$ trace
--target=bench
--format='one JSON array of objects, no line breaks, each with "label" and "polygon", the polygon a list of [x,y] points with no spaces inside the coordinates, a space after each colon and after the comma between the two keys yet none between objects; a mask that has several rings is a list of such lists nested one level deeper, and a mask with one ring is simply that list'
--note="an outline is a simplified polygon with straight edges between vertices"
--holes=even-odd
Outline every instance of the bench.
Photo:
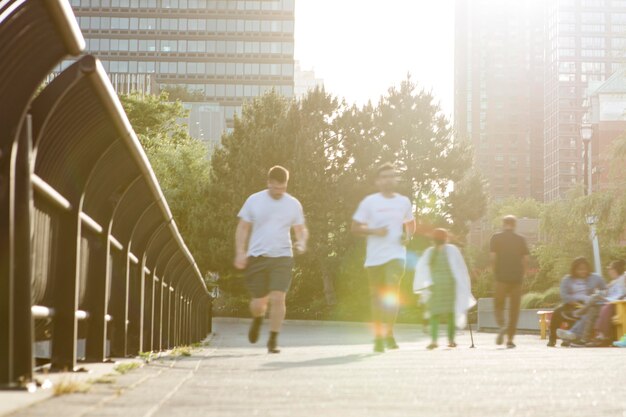
[{"label": "bench", "polygon": [[615,306],[615,314],[613,318],[613,324],[615,325],[616,335],[618,340],[622,338],[625,333],[626,335],[626,300],[620,300],[611,303]]},{"label": "bench", "polygon": [[539,319],[540,336],[543,341],[547,338],[547,333],[550,323],[553,312],[553,310],[541,310],[537,312]]}]

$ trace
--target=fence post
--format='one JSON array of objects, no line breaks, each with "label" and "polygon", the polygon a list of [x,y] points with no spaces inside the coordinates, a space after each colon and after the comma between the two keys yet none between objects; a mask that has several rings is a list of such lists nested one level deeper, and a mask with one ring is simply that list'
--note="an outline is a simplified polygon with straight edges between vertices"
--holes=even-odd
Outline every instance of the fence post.
[{"label": "fence post", "polygon": [[55,371],[73,371],[76,365],[77,349],[76,345],[77,337],[77,322],[76,315],[78,299],[79,262],[81,242],[81,221],[78,209],[73,208],[69,211],[61,213],[59,224],[59,233],[56,251],[56,258],[54,274],[55,288],[52,304],[55,312],[51,354],[51,369]]},{"label": "fence post", "polygon": [[0,150],[0,225],[3,231],[0,236],[0,386],[10,388],[25,388],[32,380],[33,361],[32,348],[34,338],[31,308],[31,223],[33,204],[31,177],[32,169],[31,164],[32,142],[31,119],[28,115],[20,131],[17,140]]},{"label": "fence post", "polygon": [[111,278],[111,312],[112,316],[111,329],[111,357],[126,357],[128,304],[128,276],[129,260],[127,255],[125,261],[120,254],[125,252],[112,251]]},{"label": "fence post", "polygon": [[90,247],[89,264],[89,282],[88,286],[90,293],[87,297],[87,305],[86,309],[90,314],[88,320],[88,330],[86,342],[86,360],[90,361],[101,362],[106,359],[107,323],[106,319],[108,299],[108,291],[110,279],[111,267],[110,257],[111,249],[108,232],[104,232],[102,236],[98,236],[96,242]]},{"label": "fence post", "polygon": [[32,119],[29,114],[26,119],[26,123],[20,134],[15,164],[15,219],[14,240],[15,250],[14,254],[15,270],[13,289],[14,331],[14,369],[15,375],[22,384],[32,382],[34,361],[33,354],[34,330],[32,313],[31,309],[32,299],[31,287],[32,267],[31,232],[31,221],[34,209],[33,204],[33,191],[31,182],[32,168]]}]

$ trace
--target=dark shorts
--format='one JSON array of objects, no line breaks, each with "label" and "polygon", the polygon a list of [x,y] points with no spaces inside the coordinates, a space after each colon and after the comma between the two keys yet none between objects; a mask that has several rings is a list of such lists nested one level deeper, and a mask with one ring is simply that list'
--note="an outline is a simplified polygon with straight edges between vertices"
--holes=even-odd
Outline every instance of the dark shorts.
[{"label": "dark shorts", "polygon": [[294,263],[292,257],[277,257],[273,258],[260,256],[261,257],[250,257],[245,272],[246,281],[249,292],[253,298],[263,298],[273,291],[287,292],[290,286],[292,278],[292,272]]},{"label": "dark shorts", "polygon": [[399,286],[405,271],[405,261],[400,259],[395,259],[383,264],[374,266],[366,267],[367,272],[370,283],[370,287],[373,289],[377,288]]}]

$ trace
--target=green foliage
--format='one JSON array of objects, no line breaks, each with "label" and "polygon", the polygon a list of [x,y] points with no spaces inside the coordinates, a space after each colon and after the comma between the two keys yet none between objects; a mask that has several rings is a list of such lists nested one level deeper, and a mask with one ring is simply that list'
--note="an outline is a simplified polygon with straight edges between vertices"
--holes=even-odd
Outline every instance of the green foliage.
[{"label": "green foliage", "polygon": [[563,275],[568,272],[572,260],[578,256],[584,256],[593,261],[592,248],[589,237],[589,228],[586,222],[587,215],[596,215],[598,219],[597,227],[602,259],[605,264],[612,259],[623,258],[626,252],[619,242],[626,225],[626,200],[623,193],[609,192],[597,192],[590,196],[583,195],[580,189],[570,195],[568,199],[556,201],[545,206],[541,218],[541,231],[544,238],[542,243],[535,249],[534,254],[537,258],[545,282],[552,286],[556,286]]},{"label": "green foliage", "polygon": [[485,178],[479,173],[472,170],[462,178],[459,182],[455,183],[455,188],[447,199],[448,210],[453,224],[452,231],[459,236],[464,236],[468,233],[470,222],[480,219],[486,211],[488,198],[485,189]]},{"label": "green foliage", "polygon": [[[221,289],[232,301],[219,303],[221,311],[232,311],[235,306],[243,306],[244,293],[241,278],[230,269],[234,253],[233,237],[237,221],[236,214],[249,195],[265,187],[267,169],[276,163],[286,167],[291,171],[290,192],[302,202],[311,234],[309,252],[299,258],[288,301],[290,317],[324,318],[364,318],[369,316],[369,299],[367,281],[363,267],[364,241],[353,237],[349,232],[352,214],[362,198],[374,191],[373,171],[381,162],[395,162],[402,174],[400,192],[411,197],[421,218],[430,216],[438,222],[464,230],[468,221],[481,217],[486,206],[481,177],[471,172],[472,152],[467,142],[452,142],[449,124],[429,93],[419,90],[408,78],[397,88],[391,88],[376,106],[369,104],[361,108],[350,106],[320,89],[313,90],[300,101],[290,101],[272,92],[258,98],[244,106],[241,117],[236,117],[233,130],[222,137],[222,145],[212,154],[209,193],[211,198],[205,215],[209,226],[205,236],[209,269],[222,273]],[[406,306],[416,305],[408,289],[406,297]],[[450,181],[459,182],[454,192],[448,194]],[[412,274],[405,281],[410,284]]]},{"label": "green foliage", "polygon": [[115,366],[114,370],[118,373],[123,375],[131,371],[140,367],[142,365],[138,362],[125,362],[119,364]]},{"label": "green foliage", "polygon": [[148,156],[181,233],[201,270],[206,271],[208,267],[207,257],[209,250],[206,243],[206,237],[210,232],[210,226],[207,221],[206,213],[208,209],[209,199],[210,163],[208,157],[208,147],[203,143],[189,136],[185,126],[176,122],[187,115],[179,100],[171,103],[167,93],[163,92],[159,96],[134,94],[120,96],[120,100],[138,137]]},{"label": "green foliage", "polygon": [[512,197],[501,201],[493,202],[488,209],[488,217],[491,223],[494,228],[499,228],[502,222],[502,218],[507,215],[513,215],[519,218],[528,218],[535,219],[540,218],[544,208],[544,204],[532,199],[524,199]]},{"label": "green foliage", "polygon": [[534,309],[542,307],[543,297],[542,293],[534,292],[529,292],[524,294],[521,300],[521,309]]}]

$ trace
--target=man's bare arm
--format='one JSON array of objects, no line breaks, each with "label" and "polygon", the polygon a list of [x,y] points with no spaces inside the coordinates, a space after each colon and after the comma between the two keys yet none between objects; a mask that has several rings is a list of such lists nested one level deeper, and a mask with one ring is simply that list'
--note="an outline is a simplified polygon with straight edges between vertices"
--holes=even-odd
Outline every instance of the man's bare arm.
[{"label": "man's bare arm", "polygon": [[237,226],[235,237],[236,255],[234,263],[235,268],[240,269],[244,269],[247,265],[247,250],[251,229],[252,224],[243,220],[240,220]]},{"label": "man's bare arm", "polygon": [[297,225],[293,226],[293,228],[296,240],[295,247],[298,253],[304,253],[307,248],[307,244],[309,237],[309,232],[307,227],[303,224],[304,225]]}]

